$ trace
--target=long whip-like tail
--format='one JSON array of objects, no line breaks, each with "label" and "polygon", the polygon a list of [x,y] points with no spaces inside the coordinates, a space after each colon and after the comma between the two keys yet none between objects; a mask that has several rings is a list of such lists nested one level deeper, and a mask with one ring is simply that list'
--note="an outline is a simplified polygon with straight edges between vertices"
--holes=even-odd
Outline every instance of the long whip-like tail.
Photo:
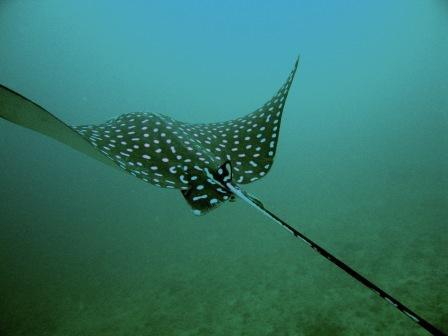
[{"label": "long whip-like tail", "polygon": [[254,207],[265,215],[273,220],[291,233],[297,238],[299,238],[315,251],[327,259],[355,279],[371,290],[419,325],[433,335],[440,336],[446,335],[446,334],[403,304],[359,273],[342,261],[333,255],[313,241],[270,211],[264,207],[262,203],[242,190],[239,186],[238,186],[229,182],[225,184],[229,190],[236,196],[243,200],[253,207]]}]

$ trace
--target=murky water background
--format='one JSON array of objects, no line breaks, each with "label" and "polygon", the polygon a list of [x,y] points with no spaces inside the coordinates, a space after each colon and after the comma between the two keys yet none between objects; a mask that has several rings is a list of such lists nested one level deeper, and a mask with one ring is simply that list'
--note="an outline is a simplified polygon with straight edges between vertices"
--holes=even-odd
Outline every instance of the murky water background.
[{"label": "murky water background", "polygon": [[[264,201],[265,205],[442,329],[448,332],[448,238],[446,226],[448,215],[448,177],[448,7],[444,1],[389,1],[332,3],[315,1],[244,2],[182,2],[117,4],[104,1],[4,1],[0,3],[0,82],[30,98],[71,124],[96,123],[129,111],[157,111],[185,121],[223,121],[252,111],[273,95],[286,77],[298,53],[302,56],[299,72],[288,98],[275,166],[267,177],[246,188]],[[412,322],[290,235],[240,202],[228,204],[204,217],[194,217],[178,191],[162,190],[105,167],[49,139],[0,120],[0,334],[11,335],[426,335]]]}]

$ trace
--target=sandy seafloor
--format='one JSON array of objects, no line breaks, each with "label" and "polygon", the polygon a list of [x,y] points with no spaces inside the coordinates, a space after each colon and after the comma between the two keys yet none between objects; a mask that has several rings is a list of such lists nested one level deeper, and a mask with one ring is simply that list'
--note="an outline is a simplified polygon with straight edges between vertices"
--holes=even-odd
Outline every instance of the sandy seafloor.
[{"label": "sandy seafloor", "polygon": [[[75,124],[102,121],[123,112],[142,109],[158,111],[186,121],[223,121],[251,111],[271,96],[285,78],[299,50],[302,55],[301,66],[287,103],[275,166],[265,179],[245,187],[270,209],[431,322],[448,333],[448,178],[447,58],[448,6],[443,2],[402,1],[392,6],[386,1],[368,5],[330,5],[283,1],[279,6],[232,3],[218,6],[191,4],[150,5],[138,2],[136,7],[103,6],[84,3],[49,1],[41,5],[20,2],[0,4],[0,82],[41,103],[61,118]],[[241,202],[226,204],[204,217],[194,217],[178,192],[159,189],[95,162],[55,142],[0,120],[0,336],[222,335],[427,335],[416,324],[292,236]]]},{"label": "sandy seafloor", "polygon": [[[204,217],[193,217],[176,192],[163,192],[112,171],[49,142],[46,147],[65,160],[44,169],[37,155],[26,158],[54,178],[51,193],[37,175],[22,179],[23,189],[16,190],[10,185],[2,194],[12,193],[2,207],[2,218],[14,218],[2,223],[2,335],[374,335],[426,335],[414,323],[281,229],[240,203],[230,204]],[[253,187],[273,209],[372,280],[441,328],[447,325],[447,236],[443,234],[447,212],[442,190],[435,186],[429,191],[421,190],[404,199],[402,194],[412,188],[412,176],[402,177],[405,181],[390,190],[353,191],[353,202],[345,194],[334,199],[317,197],[321,193],[332,195],[334,191],[309,191],[305,183],[283,202],[281,192],[289,187],[285,181],[269,193],[283,173],[278,168],[269,182]],[[60,169],[73,159],[80,160],[92,174],[87,178],[75,168]],[[66,188],[67,179],[78,181],[76,190]],[[339,185],[331,178],[327,185]],[[114,177],[117,183],[108,183]],[[123,202],[126,197],[134,201]]]}]

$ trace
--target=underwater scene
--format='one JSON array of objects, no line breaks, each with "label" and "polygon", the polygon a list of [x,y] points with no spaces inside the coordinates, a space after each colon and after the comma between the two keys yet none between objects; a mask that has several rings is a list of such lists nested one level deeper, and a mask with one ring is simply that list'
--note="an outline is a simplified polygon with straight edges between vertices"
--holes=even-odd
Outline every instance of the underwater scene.
[{"label": "underwater scene", "polygon": [[111,1],[1,0],[0,13],[0,336],[150,336],[239,335],[299,336],[392,335],[445,335],[448,331],[448,2],[444,0],[351,1],[233,1]]}]

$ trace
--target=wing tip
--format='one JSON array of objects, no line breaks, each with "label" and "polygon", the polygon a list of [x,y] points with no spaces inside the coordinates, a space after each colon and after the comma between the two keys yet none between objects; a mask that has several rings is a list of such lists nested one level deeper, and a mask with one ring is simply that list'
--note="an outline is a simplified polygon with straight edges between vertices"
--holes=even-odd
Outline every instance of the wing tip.
[{"label": "wing tip", "polygon": [[294,64],[292,72],[294,77],[300,61],[301,56],[300,53],[299,53]]}]

